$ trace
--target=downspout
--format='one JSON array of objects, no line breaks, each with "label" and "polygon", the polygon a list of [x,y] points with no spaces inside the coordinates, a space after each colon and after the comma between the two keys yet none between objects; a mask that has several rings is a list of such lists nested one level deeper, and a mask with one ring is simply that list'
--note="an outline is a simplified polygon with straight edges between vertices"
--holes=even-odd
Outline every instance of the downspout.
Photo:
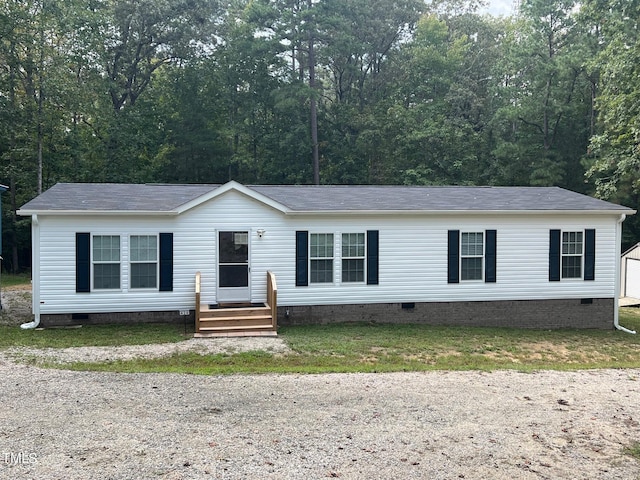
[{"label": "downspout", "polygon": [[40,254],[40,245],[39,224],[37,215],[35,213],[32,217],[32,308],[34,315],[34,321],[22,324],[20,325],[21,329],[34,329],[38,327],[40,323],[40,304],[39,300],[40,286],[40,268],[39,264]]},{"label": "downspout", "polygon": [[616,230],[616,263],[614,303],[614,327],[619,330],[632,334],[636,334],[636,331],[628,329],[620,325],[619,324],[619,308],[620,286],[621,281],[620,280],[621,270],[620,266],[621,258],[621,239],[622,223],[627,216],[623,213],[617,221]]}]

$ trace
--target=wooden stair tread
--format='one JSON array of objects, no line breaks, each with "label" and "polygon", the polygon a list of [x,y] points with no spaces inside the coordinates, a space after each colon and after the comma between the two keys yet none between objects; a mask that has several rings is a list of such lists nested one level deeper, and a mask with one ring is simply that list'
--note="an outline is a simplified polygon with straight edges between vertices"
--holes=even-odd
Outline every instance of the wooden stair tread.
[{"label": "wooden stair tread", "polygon": [[245,310],[241,311],[221,310],[200,310],[200,318],[240,318],[263,317],[271,317],[271,310]]},{"label": "wooden stair tread", "polygon": [[260,319],[271,320],[271,315],[247,315],[245,316],[211,316],[201,317],[200,320],[201,322],[208,321],[214,322],[216,321],[239,320],[255,320]]},{"label": "wooden stair tread", "polygon": [[270,324],[262,324],[260,325],[255,325],[233,326],[201,326],[199,331],[216,331],[233,330],[240,331],[244,330],[267,329],[273,329],[273,326]]},{"label": "wooden stair tread", "polygon": [[200,308],[200,312],[207,311],[235,311],[258,310],[270,310],[270,307],[267,305],[241,306],[243,307],[227,307],[209,308],[209,306],[203,303]]},{"label": "wooden stair tread", "polygon": [[194,338],[214,338],[237,337],[256,337],[260,336],[271,337],[277,337],[277,330],[262,330],[244,331],[238,330],[240,331],[213,331],[197,333],[194,334]]}]

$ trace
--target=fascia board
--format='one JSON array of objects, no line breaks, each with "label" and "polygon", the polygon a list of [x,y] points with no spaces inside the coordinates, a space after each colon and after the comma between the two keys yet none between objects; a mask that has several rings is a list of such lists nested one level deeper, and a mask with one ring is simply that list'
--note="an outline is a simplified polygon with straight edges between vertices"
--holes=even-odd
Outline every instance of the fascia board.
[{"label": "fascia board", "polygon": [[371,210],[335,210],[313,211],[305,211],[299,210],[286,212],[288,215],[295,216],[302,215],[306,216],[327,215],[401,215],[504,215],[605,215],[618,216],[622,214],[627,215],[632,215],[636,213],[636,210],[629,209],[627,210],[484,210],[480,211],[474,210]]},{"label": "fascia board", "polygon": [[179,212],[171,211],[128,211],[124,210],[108,211],[82,210],[27,210],[21,209],[16,212],[17,215],[24,216],[40,215],[43,216],[177,216]]}]

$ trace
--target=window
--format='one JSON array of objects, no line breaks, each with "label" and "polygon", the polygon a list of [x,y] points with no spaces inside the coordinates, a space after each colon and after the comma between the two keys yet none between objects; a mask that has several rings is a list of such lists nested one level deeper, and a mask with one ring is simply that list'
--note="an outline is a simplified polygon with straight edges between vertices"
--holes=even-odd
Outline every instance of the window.
[{"label": "window", "polygon": [[484,236],[482,232],[466,233],[461,233],[461,280],[483,280],[483,275],[484,241]]},{"label": "window", "polygon": [[365,278],[365,233],[342,233],[342,282],[364,282]]},{"label": "window", "polygon": [[157,288],[158,264],[158,243],[157,236],[153,235],[143,235],[139,236],[130,236],[130,283],[132,289],[151,288]]},{"label": "window", "polygon": [[557,282],[566,279],[581,279],[587,281],[595,281],[596,253],[596,229],[586,229],[582,231],[562,231],[558,229],[551,229],[549,239],[549,281]]},{"label": "window", "polygon": [[461,232],[457,230],[449,230],[447,244],[447,283],[456,284],[462,281],[483,281],[487,283],[497,283],[497,230],[486,230],[482,232]]},{"label": "window", "polygon": [[93,283],[94,289],[120,289],[120,237],[116,235],[97,235],[93,237]]},{"label": "window", "polygon": [[[307,231],[295,231],[295,283],[297,287],[309,286],[309,283],[333,283],[334,243],[334,234],[311,234]],[[342,235],[342,247],[339,253],[339,257],[342,263],[342,281],[346,283],[364,282],[368,285],[379,285],[379,230],[367,230],[366,233],[351,233]]]},{"label": "window", "polygon": [[562,248],[561,271],[562,278],[582,278],[583,241],[583,232],[562,232]]},{"label": "window", "polygon": [[333,282],[333,267],[334,245],[334,238],[333,234],[310,234],[310,283],[329,283]]}]

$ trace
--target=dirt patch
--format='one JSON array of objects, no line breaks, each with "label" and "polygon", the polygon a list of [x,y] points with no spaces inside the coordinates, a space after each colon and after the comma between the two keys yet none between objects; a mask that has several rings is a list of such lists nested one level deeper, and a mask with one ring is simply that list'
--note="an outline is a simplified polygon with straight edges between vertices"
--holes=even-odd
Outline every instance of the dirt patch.
[{"label": "dirt patch", "polygon": [[79,362],[86,363],[124,361],[142,358],[149,359],[167,357],[178,354],[187,353],[194,353],[200,355],[230,354],[253,351],[261,351],[273,354],[286,354],[293,353],[282,339],[275,337],[247,337],[245,338],[194,338],[174,343],[97,347],[93,346],[64,348],[45,348],[11,347],[0,353],[0,360],[3,355],[9,360],[40,365],[49,363],[68,364]]},{"label": "dirt patch", "polygon": [[591,349],[586,353],[570,348],[566,345],[560,342],[555,343],[551,342],[537,342],[522,343],[520,346],[523,352],[534,352],[522,354],[523,361],[532,360],[544,360],[547,356],[556,360],[572,364],[579,364],[593,362],[607,362],[615,360],[613,356],[601,353],[595,349]]},{"label": "dirt patch", "polygon": [[30,285],[19,285],[17,286],[3,287],[1,293],[1,299],[2,309],[0,312],[0,325],[11,326],[17,326],[23,323],[29,322],[33,319],[32,308],[32,294]]}]

